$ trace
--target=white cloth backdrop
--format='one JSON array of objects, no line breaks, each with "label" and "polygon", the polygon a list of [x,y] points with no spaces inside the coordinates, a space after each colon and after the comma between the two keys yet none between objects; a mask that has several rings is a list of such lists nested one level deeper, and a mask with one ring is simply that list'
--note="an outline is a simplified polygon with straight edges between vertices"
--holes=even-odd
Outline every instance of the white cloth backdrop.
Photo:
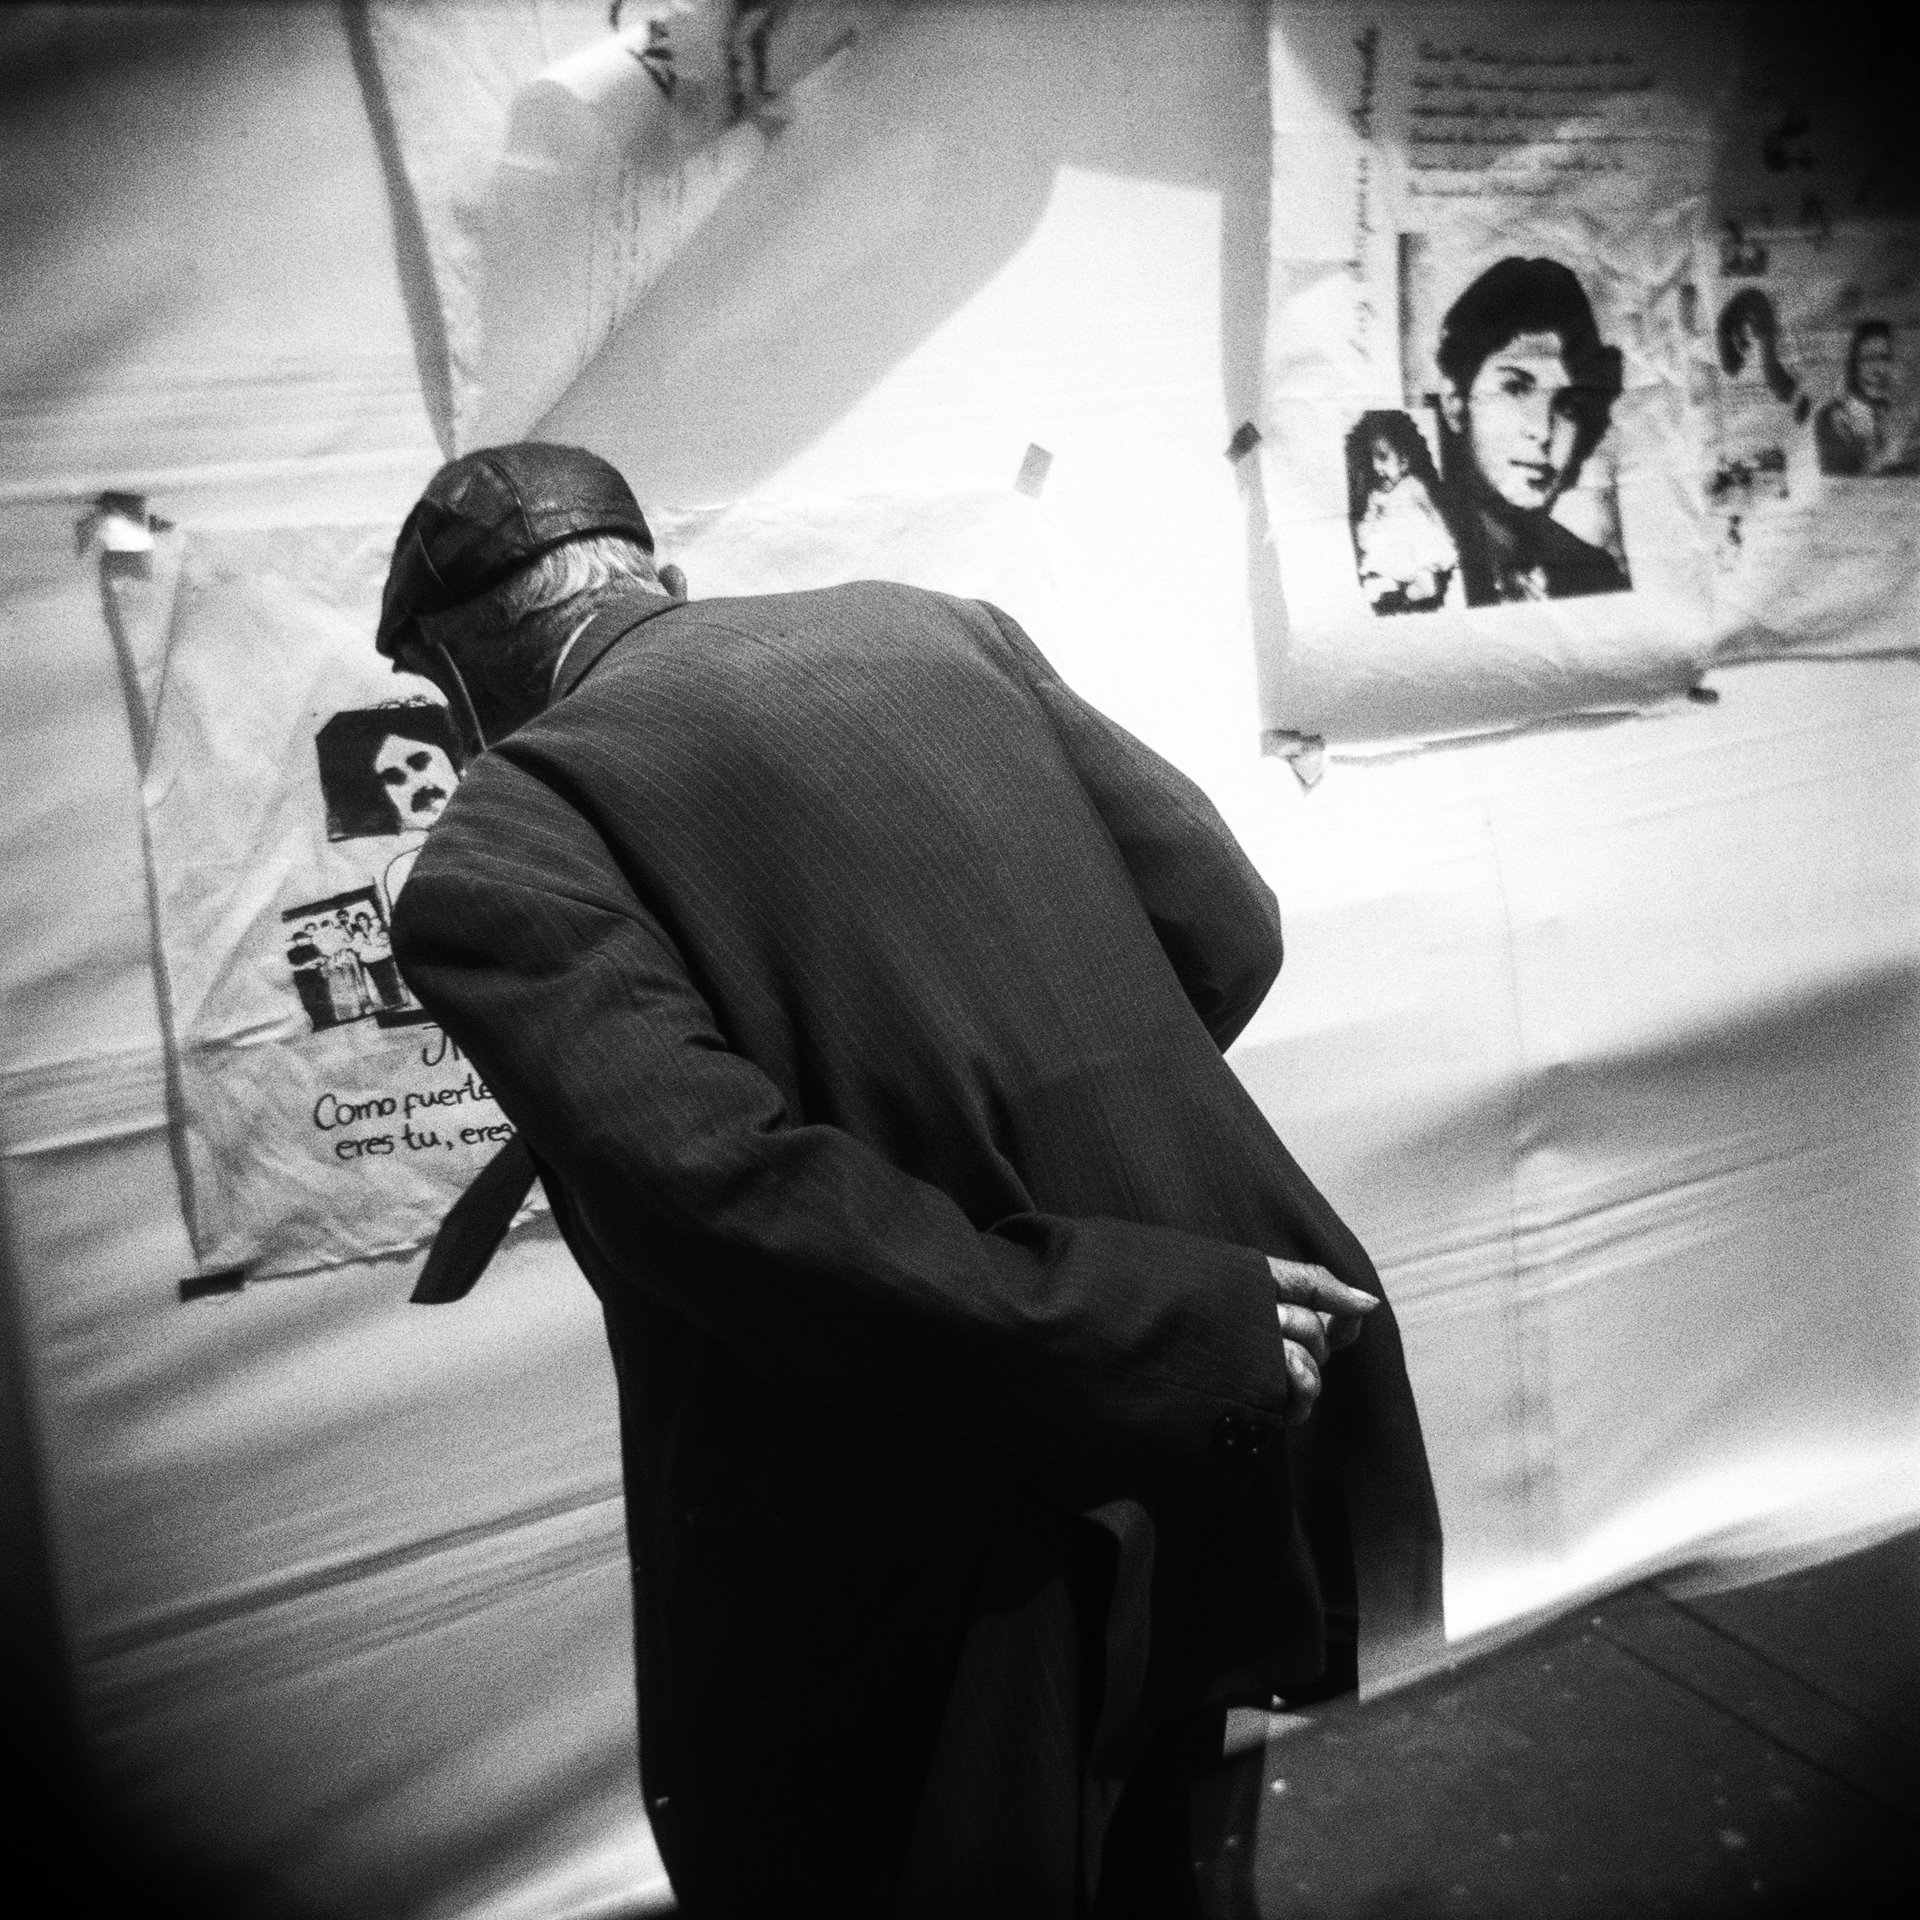
[{"label": "white cloth backdrop", "polygon": [[[1915,1069],[1920,1050],[1914,667],[1904,660],[1753,666],[1715,675],[1719,704],[1331,769],[1312,793],[1255,746],[1280,650],[1255,488],[1223,449],[1259,407],[1269,215],[1264,8],[911,9],[837,69],[831,115],[795,114],[544,423],[620,459],[648,500],[748,504],[1006,487],[1033,443],[1047,449],[1056,659],[1083,690],[1209,785],[1284,899],[1289,967],[1234,1059],[1291,1143],[1373,1245],[1403,1310],[1449,1536],[1448,1616],[1461,1645],[1656,1564],[1723,1578],[1862,1538],[1916,1511]],[[95,1753],[130,1807],[258,1887],[256,1906],[531,1917],[611,1912],[663,1885],[636,1796],[611,1385],[592,1299],[539,1225],[459,1310],[407,1308],[410,1260],[366,1261],[183,1305],[174,1283],[194,1270],[170,1145],[133,726],[92,556],[76,556],[72,524],[95,489],[130,486],[191,526],[395,519],[435,462],[379,161],[341,21],[322,9],[8,15],[4,51],[44,83],[0,118],[0,184],[31,292],[8,296],[0,562],[5,751],[0,1129],[56,1576]]]}]

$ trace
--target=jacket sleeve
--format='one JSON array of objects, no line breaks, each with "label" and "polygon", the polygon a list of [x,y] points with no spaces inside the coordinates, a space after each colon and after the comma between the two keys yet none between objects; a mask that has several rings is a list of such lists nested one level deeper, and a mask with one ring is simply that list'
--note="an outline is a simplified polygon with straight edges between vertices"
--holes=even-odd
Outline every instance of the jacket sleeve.
[{"label": "jacket sleeve", "polygon": [[645,910],[596,833],[547,785],[495,753],[470,776],[396,905],[395,946],[410,986],[477,1067],[538,1160],[561,1180],[606,1268],[722,1342],[765,1378],[814,1398],[888,1406],[953,1432],[1049,1464],[1208,1483],[1284,1414],[1286,1370],[1264,1257],[1255,1250],[1127,1221],[1018,1214],[980,1230],[941,1190],[906,1174],[846,1130],[794,1121],[773,1081],[728,1045],[667,931]]},{"label": "jacket sleeve", "polygon": [[1218,1046],[1225,1050],[1256,1012],[1282,965],[1279,904],[1204,793],[1170,764],[1071,691],[1015,621],[983,601],[966,610],[987,617],[999,651],[1040,702],[1087,795],[1107,826],[1183,989]]}]

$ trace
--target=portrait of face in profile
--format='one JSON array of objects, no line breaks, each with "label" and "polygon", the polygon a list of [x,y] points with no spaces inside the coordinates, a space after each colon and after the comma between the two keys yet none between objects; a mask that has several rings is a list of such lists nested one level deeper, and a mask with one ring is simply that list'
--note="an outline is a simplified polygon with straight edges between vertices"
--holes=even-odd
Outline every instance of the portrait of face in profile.
[{"label": "portrait of face in profile", "polygon": [[1584,466],[1608,433],[1623,384],[1622,352],[1602,341],[1588,296],[1572,270],[1556,260],[1514,256],[1492,264],[1457,295],[1441,320],[1434,358],[1440,381],[1432,397],[1440,443],[1439,509],[1457,545],[1464,598],[1470,606],[1626,591],[1632,584],[1623,553],[1576,533],[1555,510],[1578,488]]},{"label": "portrait of face in profile", "polygon": [[438,705],[422,701],[337,712],[316,733],[315,744],[330,841],[424,831],[436,821],[459,783],[461,754],[450,716]]}]

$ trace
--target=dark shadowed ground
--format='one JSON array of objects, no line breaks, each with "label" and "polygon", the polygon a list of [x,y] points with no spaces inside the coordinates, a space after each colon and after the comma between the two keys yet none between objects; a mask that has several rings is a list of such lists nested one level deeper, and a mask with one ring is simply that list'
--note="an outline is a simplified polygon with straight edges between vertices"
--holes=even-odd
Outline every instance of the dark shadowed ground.
[{"label": "dark shadowed ground", "polygon": [[1208,1911],[1222,1920],[1426,1920],[1638,1920],[1638,1916],[1920,1915],[1920,1533],[1837,1562],[1731,1593],[1683,1600],[1649,1584],[1623,1592],[1504,1650],[1367,1707],[1336,1705],[1228,1762],[1206,1786]]}]

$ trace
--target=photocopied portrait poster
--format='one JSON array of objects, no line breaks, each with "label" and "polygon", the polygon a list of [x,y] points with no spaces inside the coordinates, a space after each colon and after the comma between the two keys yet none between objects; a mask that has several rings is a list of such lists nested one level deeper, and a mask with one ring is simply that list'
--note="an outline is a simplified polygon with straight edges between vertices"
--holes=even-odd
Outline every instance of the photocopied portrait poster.
[{"label": "photocopied portrait poster", "polygon": [[[108,609],[130,680],[148,711],[140,752],[173,1086],[186,1163],[186,1212],[203,1271],[240,1267],[259,1276],[305,1272],[420,1246],[511,1130],[482,1077],[411,996],[391,951],[392,912],[425,839],[465,774],[458,740],[432,687],[390,670],[371,644],[396,526],[160,530],[140,569],[107,568]],[[881,577],[995,602],[1045,644],[1056,621],[1043,508],[1011,488],[755,502],[653,513],[658,552],[683,564],[697,597],[803,589]]]},{"label": "photocopied portrait poster", "polygon": [[395,530],[385,526],[165,534],[180,547],[159,667],[144,790],[168,1019],[189,1173],[188,1218],[202,1269],[285,1274],[403,1250],[421,1243],[510,1129],[480,1076],[408,993],[390,949],[391,910],[423,841],[462,776],[460,749],[444,708],[427,684],[392,674],[370,645]]},{"label": "photocopied portrait poster", "polygon": [[1699,401],[1707,426],[1704,481],[1713,538],[1720,657],[1912,651],[1920,634],[1920,179],[1904,77],[1862,60],[1863,47],[1803,10],[1773,9],[1744,16],[1736,89],[1722,134],[1712,216],[1699,265]]},{"label": "photocopied portrait poster", "polygon": [[1653,703],[1693,684],[1711,647],[1712,576],[1696,414],[1691,279],[1712,178],[1713,134],[1732,10],[1715,6],[1274,5],[1269,13],[1275,181],[1262,475],[1288,616],[1280,725],[1331,740],[1435,736]]}]

